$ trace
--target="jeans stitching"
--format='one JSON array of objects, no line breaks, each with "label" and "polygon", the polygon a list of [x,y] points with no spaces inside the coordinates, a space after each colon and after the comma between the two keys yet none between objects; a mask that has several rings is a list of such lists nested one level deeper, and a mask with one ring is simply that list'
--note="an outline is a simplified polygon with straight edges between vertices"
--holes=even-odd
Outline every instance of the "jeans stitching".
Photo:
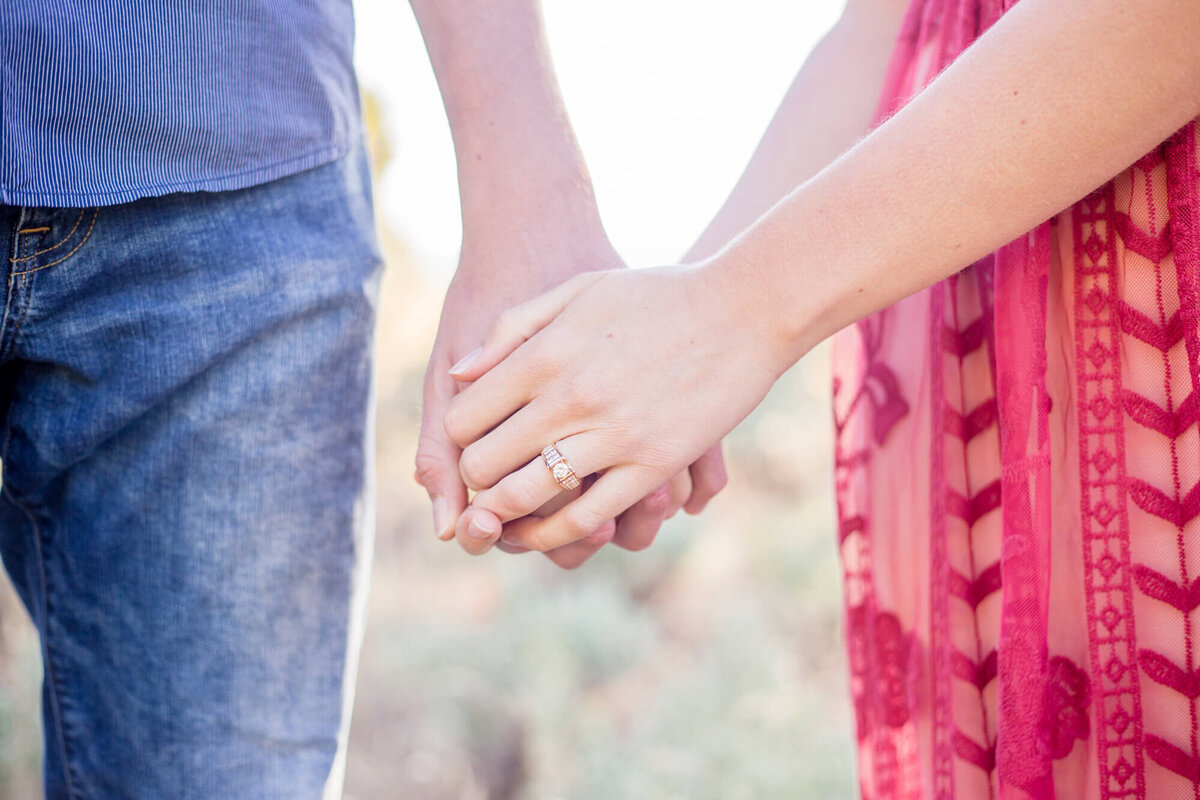
[{"label": "jeans stitching", "polygon": [[[17,320],[9,337],[9,346],[4,356],[7,357],[16,347],[18,334],[26,317],[31,304],[31,287],[23,292],[23,301],[20,315]],[[25,289],[25,277],[23,273],[21,276],[21,283],[22,289]],[[7,452],[8,440],[6,436],[5,448]]]},{"label": "jeans stitching", "polygon": [[54,250],[68,242],[77,230],[84,216],[86,209],[81,209],[79,216],[70,232],[56,244],[44,249],[35,251],[33,254],[20,258],[13,259],[13,263],[31,259],[37,256]]},{"label": "jeans stitching", "polygon": [[[33,531],[35,555],[40,577],[40,599],[45,630],[41,637],[43,663],[46,681],[49,691],[50,706],[56,728],[63,775],[68,797],[77,800],[81,798],[75,787],[77,781],[72,773],[72,767],[66,742],[65,721],[62,712],[62,691],[51,656],[50,641],[50,617],[49,584],[45,563],[42,530],[30,507],[17,498],[6,475],[0,481],[0,494],[7,498],[10,503],[25,515]],[[9,456],[13,430],[11,414],[18,399],[14,390],[5,413],[5,426],[3,446],[0,450],[0,462],[3,466],[3,473],[9,473],[11,462]],[[29,306],[27,293],[20,317],[8,342],[6,350],[11,351],[15,346],[15,335],[20,328]],[[3,321],[0,325],[0,330],[6,327],[13,299],[11,275],[5,304]],[[24,216],[23,211],[15,228],[20,226]],[[6,360],[9,353],[5,352],[1,357]]]},{"label": "jeans stitching", "polygon": [[[0,318],[0,362],[6,361],[15,345],[11,337],[4,334],[8,329],[9,322],[16,309],[15,303],[20,302],[13,290],[11,274],[8,283],[8,290],[5,295],[3,314]],[[21,252],[29,249],[19,235],[13,235],[12,256],[9,260],[11,265],[17,261]],[[16,222],[13,227],[14,231],[20,228],[26,217],[26,209],[21,209]]]},{"label": "jeans stitching", "polygon": [[[12,275],[8,279],[8,290],[5,294],[4,311],[4,318],[0,323],[0,362],[5,362],[12,355],[12,351],[17,347],[16,340],[8,331],[13,317],[17,314],[19,308],[20,316],[17,326],[25,319],[25,311],[29,311],[28,298],[22,291],[13,291]],[[20,253],[29,252],[32,248],[28,239],[23,240],[21,236],[14,236],[12,249],[13,257],[9,261],[17,261]],[[25,213],[24,208],[14,228],[19,228],[25,220]],[[25,279],[23,276],[20,280],[20,288],[25,289]],[[8,447],[6,438],[4,447]]]},{"label": "jeans stitching", "polygon": [[80,242],[66,255],[50,263],[19,272],[11,273],[9,277],[10,282],[15,277],[22,276],[48,268],[63,262],[73,256],[88,240],[94,229],[98,216],[99,208],[94,209],[93,218],[87,231]]},{"label": "jeans stitching", "polygon": [[[42,613],[45,620],[45,630],[42,636],[42,654],[51,707],[56,728],[63,775],[68,797],[74,800],[80,800],[81,796],[76,792],[72,764],[66,742],[65,722],[61,708],[62,691],[51,659],[49,585],[45,564],[41,529],[30,507],[18,499],[5,480],[0,492],[19,510],[27,517],[34,534],[35,554],[40,575]],[[11,418],[7,426],[1,461],[6,465],[10,463],[8,456],[12,432]],[[10,401],[10,415],[12,405],[15,401],[15,396]]]}]

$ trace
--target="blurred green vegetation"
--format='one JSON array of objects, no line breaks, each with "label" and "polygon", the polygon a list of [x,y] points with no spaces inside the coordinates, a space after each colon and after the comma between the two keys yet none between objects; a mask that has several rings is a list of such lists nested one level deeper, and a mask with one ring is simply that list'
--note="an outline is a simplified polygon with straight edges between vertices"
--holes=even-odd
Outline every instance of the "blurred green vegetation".
[{"label": "blurred green vegetation", "polygon": [[[847,798],[854,796],[853,737],[840,628],[839,572],[834,547],[826,351],[820,349],[784,377],[761,407],[726,440],[730,485],[701,516],[670,519],[652,548],[635,554],[608,547],[579,570],[564,573],[538,554],[470,556],[434,538],[427,500],[411,478],[424,361],[434,334],[443,287],[424,279],[401,242],[381,231],[388,258],[379,334],[379,523],[369,611],[349,750],[347,800],[549,800]],[[36,636],[6,581],[0,583],[0,799],[39,798],[39,664]],[[366,104],[378,165],[387,161],[373,104]]]},{"label": "blurred green vegetation", "polygon": [[[702,516],[670,519],[653,548],[637,554],[608,547],[578,571],[562,572],[538,555],[470,557],[434,539],[425,499],[408,477],[417,413],[415,399],[393,401],[408,418],[385,426],[393,440],[381,442],[381,517],[370,615],[351,741],[348,798],[847,798],[853,796],[852,738],[839,630],[840,600],[829,504],[823,366],[814,360],[789,373],[759,410],[726,441],[732,483]],[[399,382],[411,393],[418,372]]]}]

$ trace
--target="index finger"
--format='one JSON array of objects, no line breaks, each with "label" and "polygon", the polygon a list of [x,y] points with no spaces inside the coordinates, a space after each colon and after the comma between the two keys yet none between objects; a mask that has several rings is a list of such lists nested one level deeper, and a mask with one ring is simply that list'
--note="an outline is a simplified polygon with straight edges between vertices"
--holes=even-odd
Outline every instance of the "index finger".
[{"label": "index finger", "polygon": [[520,349],[510,357],[459,391],[446,408],[443,423],[446,434],[459,448],[464,448],[498,425],[531,400],[537,387],[528,375],[527,358]]}]

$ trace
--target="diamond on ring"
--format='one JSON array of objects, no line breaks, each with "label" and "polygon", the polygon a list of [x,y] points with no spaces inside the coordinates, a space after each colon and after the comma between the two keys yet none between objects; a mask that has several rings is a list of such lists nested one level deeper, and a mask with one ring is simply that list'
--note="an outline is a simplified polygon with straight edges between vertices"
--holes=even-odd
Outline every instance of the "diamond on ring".
[{"label": "diamond on ring", "polygon": [[578,487],[582,484],[568,462],[557,449],[554,444],[545,446],[542,452],[543,459],[555,480],[563,489],[572,490]]}]

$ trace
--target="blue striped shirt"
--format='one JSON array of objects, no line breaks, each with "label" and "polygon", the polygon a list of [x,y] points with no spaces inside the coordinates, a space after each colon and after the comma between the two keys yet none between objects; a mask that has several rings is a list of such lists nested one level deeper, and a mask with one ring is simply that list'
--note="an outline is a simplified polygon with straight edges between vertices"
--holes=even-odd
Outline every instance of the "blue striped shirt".
[{"label": "blue striped shirt", "polygon": [[0,0],[0,205],[61,206],[107,205],[170,192],[242,188],[316,166],[341,156],[361,130],[357,88],[352,66],[353,16],[348,0]]}]

